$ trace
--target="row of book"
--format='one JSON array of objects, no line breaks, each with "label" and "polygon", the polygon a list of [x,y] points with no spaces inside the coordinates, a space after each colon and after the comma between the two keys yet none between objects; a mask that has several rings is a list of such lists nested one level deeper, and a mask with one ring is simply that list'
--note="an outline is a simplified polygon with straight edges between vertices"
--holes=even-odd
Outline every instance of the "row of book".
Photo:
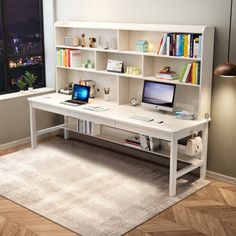
[{"label": "row of book", "polygon": [[79,67],[81,64],[81,52],[82,51],[78,50],[62,49],[58,49],[60,50],[57,50],[57,64],[58,66],[67,67]]},{"label": "row of book", "polygon": [[100,125],[89,121],[83,120],[78,120],[78,132],[83,134],[95,136],[100,134]]},{"label": "row of book", "polygon": [[191,63],[187,63],[185,64],[181,74],[180,79],[179,77],[180,82],[187,83],[196,84],[200,85],[200,63],[198,62],[195,62]]},{"label": "row of book", "polygon": [[143,150],[157,152],[160,148],[160,140],[147,135],[143,135],[142,134],[138,135],[132,136],[128,138],[126,138],[125,143],[126,145],[134,148],[143,149]]},{"label": "row of book", "polygon": [[183,57],[197,58],[201,58],[202,42],[202,35],[196,34],[192,34],[172,33],[165,33],[162,38],[157,52],[158,55],[176,56]]}]

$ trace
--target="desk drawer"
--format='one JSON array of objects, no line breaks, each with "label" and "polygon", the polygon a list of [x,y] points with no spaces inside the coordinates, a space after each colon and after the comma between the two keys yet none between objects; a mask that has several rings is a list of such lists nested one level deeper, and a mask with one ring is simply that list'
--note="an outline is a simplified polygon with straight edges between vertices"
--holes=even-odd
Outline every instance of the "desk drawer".
[{"label": "desk drawer", "polygon": [[115,127],[115,123],[113,119],[105,118],[101,116],[98,116],[97,113],[89,114],[82,113],[82,112],[78,114],[77,112],[71,112],[70,116],[74,118],[75,118],[88,121],[98,124],[104,125],[112,127]]}]

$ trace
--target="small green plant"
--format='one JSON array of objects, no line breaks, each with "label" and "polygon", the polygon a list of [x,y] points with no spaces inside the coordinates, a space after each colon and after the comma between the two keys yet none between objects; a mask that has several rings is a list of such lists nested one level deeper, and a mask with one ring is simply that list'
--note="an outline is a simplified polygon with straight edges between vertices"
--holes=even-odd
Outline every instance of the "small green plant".
[{"label": "small green plant", "polygon": [[21,76],[25,79],[25,80],[27,83],[29,87],[33,87],[33,85],[35,82],[37,78],[38,77],[33,74],[27,71],[24,73],[26,74]]},{"label": "small green plant", "polygon": [[24,89],[26,86],[27,85],[23,79],[19,79],[16,84],[17,84],[17,85],[21,91],[24,90]]}]

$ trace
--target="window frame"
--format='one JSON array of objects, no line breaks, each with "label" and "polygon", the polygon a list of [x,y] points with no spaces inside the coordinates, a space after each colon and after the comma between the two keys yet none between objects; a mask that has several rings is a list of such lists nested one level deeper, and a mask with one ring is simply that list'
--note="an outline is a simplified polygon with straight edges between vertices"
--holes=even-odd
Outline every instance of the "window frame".
[{"label": "window frame", "polygon": [[[8,39],[7,20],[6,5],[6,1],[8,0],[0,0],[0,5],[1,3],[0,9],[2,12],[3,41],[4,49],[4,73],[5,77],[3,83],[4,90],[0,91],[0,95],[3,94],[18,92],[20,90],[18,89],[11,89],[8,83],[9,83],[9,70],[10,70],[8,62],[9,58],[8,57],[8,48],[7,43]],[[44,24],[43,5],[43,0],[38,0],[39,2],[40,30],[41,37],[42,51],[40,55],[42,56],[42,66],[41,64],[42,70],[42,80],[40,84],[36,86],[33,87],[36,88],[41,88],[46,87],[46,81],[45,62],[45,51],[44,32]]]}]

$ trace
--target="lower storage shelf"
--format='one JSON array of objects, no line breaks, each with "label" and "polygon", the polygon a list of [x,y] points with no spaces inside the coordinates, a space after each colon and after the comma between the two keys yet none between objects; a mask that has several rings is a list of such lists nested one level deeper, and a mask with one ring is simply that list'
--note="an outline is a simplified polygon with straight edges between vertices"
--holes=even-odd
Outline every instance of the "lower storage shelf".
[{"label": "lower storage shelf", "polygon": [[[140,150],[140,151],[152,154],[166,158],[170,158],[170,149],[169,142],[162,140],[160,142],[160,147],[161,148],[156,151],[151,151],[143,149],[140,145],[133,143],[132,144],[128,143],[127,144],[127,139],[133,136],[139,136],[140,134],[133,133],[112,128],[92,123],[91,127],[91,133],[86,133],[82,128],[82,132],[81,133],[80,121],[79,123],[77,119],[77,122],[73,121],[74,122],[69,122],[69,124],[63,126],[64,129],[70,131],[98,138],[99,139],[110,142],[125,146],[126,147]],[[202,161],[199,154],[195,156],[188,156],[184,154],[185,149],[185,145],[179,145],[178,150],[178,161],[191,165],[193,169],[196,168],[196,165],[201,165]]]}]

